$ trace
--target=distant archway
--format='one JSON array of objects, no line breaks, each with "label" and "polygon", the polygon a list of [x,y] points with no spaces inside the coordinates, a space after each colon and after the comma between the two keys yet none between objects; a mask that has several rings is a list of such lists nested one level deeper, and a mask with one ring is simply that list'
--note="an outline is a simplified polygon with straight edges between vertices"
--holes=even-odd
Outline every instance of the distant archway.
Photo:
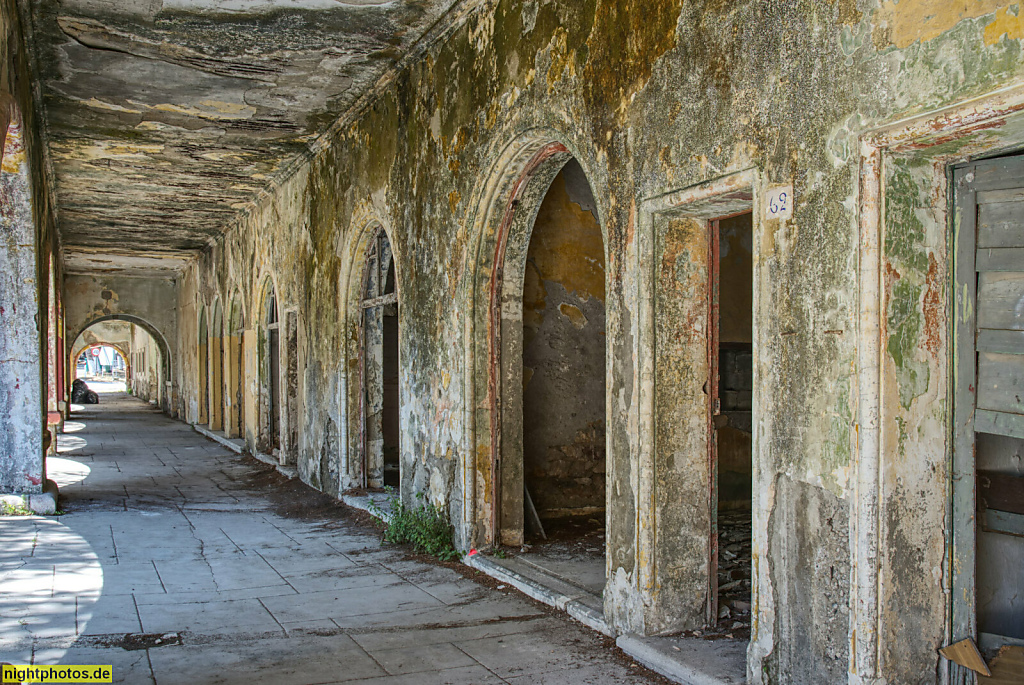
[{"label": "distant archway", "polygon": [[112,348],[124,360],[125,368],[125,383],[131,376],[131,365],[129,349],[117,343],[109,342],[93,342],[71,353],[70,363],[70,367],[72,371],[72,381],[80,377],[78,363],[82,356],[87,354],[93,349],[107,347]]},{"label": "distant archway", "polygon": [[149,322],[137,316],[126,314],[102,315],[91,319],[80,328],[70,340],[73,349],[76,340],[92,327],[106,321],[122,321],[133,324],[144,331],[155,343],[159,359],[155,360],[143,350],[131,352],[126,359],[133,371],[133,375],[129,382],[129,387],[133,393],[145,399],[155,401],[162,410],[171,411],[171,400],[167,385],[172,377],[171,356],[171,349],[164,334]]}]

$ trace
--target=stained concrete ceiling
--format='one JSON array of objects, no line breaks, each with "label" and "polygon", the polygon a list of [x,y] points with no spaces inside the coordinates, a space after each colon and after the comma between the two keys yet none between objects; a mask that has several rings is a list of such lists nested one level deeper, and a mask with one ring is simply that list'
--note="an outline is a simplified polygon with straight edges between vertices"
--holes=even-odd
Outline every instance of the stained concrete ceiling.
[{"label": "stained concrete ceiling", "polygon": [[449,0],[31,0],[33,39],[58,198],[60,227],[69,273],[112,271],[143,274],[177,269],[221,235],[230,222],[277,176],[304,155],[313,141],[396,61],[455,1]]}]

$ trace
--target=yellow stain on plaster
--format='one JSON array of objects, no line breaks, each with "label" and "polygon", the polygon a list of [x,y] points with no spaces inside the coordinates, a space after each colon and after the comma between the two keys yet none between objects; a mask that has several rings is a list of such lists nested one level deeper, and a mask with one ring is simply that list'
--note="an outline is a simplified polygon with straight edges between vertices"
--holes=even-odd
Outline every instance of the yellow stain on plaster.
[{"label": "yellow stain on plaster", "polygon": [[14,174],[19,172],[21,165],[25,163],[26,157],[24,150],[18,152],[6,154],[3,156],[2,165],[2,171],[6,173]]},{"label": "yellow stain on plaster", "polygon": [[88,146],[80,148],[77,156],[82,159],[134,158],[145,159],[147,155],[158,154],[163,152],[165,148],[163,144],[141,144],[120,143],[116,144],[104,144]]},{"label": "yellow stain on plaster", "polygon": [[447,371],[443,371],[441,378],[441,384],[444,390],[447,390],[449,387],[451,379],[451,374]]},{"label": "yellow stain on plaster", "polygon": [[1018,40],[1024,38],[1024,16],[1021,12],[1019,4],[1010,6],[997,11],[995,20],[985,27],[983,37],[986,45],[992,45],[1001,41],[1004,36],[1011,40]]},{"label": "yellow stain on plaster", "polygon": [[885,36],[882,41],[876,40],[876,45],[886,42],[899,48],[905,48],[918,41],[927,42],[943,34],[964,20],[981,17],[1012,6],[1004,0],[898,0],[884,0],[880,8],[875,14],[872,20],[877,36],[880,31]]},{"label": "yellow stain on plaster", "polygon": [[94,97],[87,100],[82,100],[81,103],[91,108],[128,113],[141,114],[141,110],[129,108],[111,103],[107,103]]},{"label": "yellow stain on plaster", "polygon": [[552,92],[556,83],[562,79],[564,73],[568,72],[569,77],[575,76],[575,51],[568,50],[568,31],[563,27],[558,27],[551,39],[550,64],[547,74],[548,93]]},{"label": "yellow stain on plaster", "polygon": [[470,43],[474,45],[477,51],[481,52],[485,50],[492,40],[495,28],[495,13],[491,12],[479,15],[476,23],[470,27],[468,39]]},{"label": "yellow stain on plaster", "polygon": [[457,191],[453,190],[448,196],[449,203],[451,212],[454,213],[461,198]]},{"label": "yellow stain on plaster", "polygon": [[568,303],[562,303],[559,307],[559,311],[570,320],[570,322],[577,330],[581,330],[587,325],[588,321],[586,317],[578,307]]},{"label": "yellow stain on plaster", "polygon": [[605,279],[603,238],[596,216],[571,200],[567,191],[564,176],[560,173],[553,182],[539,210],[530,247],[530,257],[543,280],[556,281],[585,300],[594,297],[604,303],[605,297]]},{"label": "yellow stain on plaster", "polygon": [[233,103],[210,100],[205,100],[198,103],[201,107],[184,106],[168,103],[159,104],[152,107],[152,109],[202,118],[231,120],[246,119],[254,115],[256,111],[255,107],[239,103]]},{"label": "yellow stain on plaster", "polygon": [[202,158],[214,161],[223,161],[228,160],[240,162],[244,159],[244,155],[236,152],[209,152],[201,155]]}]

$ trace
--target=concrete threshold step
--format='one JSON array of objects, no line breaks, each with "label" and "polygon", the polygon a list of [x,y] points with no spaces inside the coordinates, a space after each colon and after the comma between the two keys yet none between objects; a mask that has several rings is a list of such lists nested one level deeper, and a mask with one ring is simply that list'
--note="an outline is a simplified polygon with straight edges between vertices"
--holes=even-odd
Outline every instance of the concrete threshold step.
[{"label": "concrete threshold step", "polygon": [[464,563],[496,579],[515,587],[528,596],[565,612],[581,623],[610,637],[616,636],[608,625],[603,616],[603,602],[600,598],[543,570],[533,564],[524,562],[513,557],[504,559],[486,556],[478,553],[465,556]]},{"label": "concrete threshold step", "polygon": [[746,683],[746,663],[747,641],[727,638],[711,640],[694,637],[644,637],[632,634],[622,634],[615,639],[617,646],[641,664],[676,682],[688,685],[738,685]]},{"label": "concrete threshold step", "polygon": [[707,640],[696,637],[645,637],[629,634],[617,635],[604,619],[602,599],[528,561],[513,557],[502,559],[478,554],[464,558],[465,563],[500,581],[510,584],[531,597],[566,612],[581,623],[608,636],[615,637],[617,646],[641,664],[676,682],[686,685],[738,685],[746,682],[746,641],[730,639]]},{"label": "concrete threshold step", "polygon": [[346,493],[342,493],[341,498],[342,502],[348,506],[364,511],[382,520],[386,523],[389,521],[391,513],[387,506],[387,502],[389,495],[386,493],[370,493],[363,495],[354,495]]}]

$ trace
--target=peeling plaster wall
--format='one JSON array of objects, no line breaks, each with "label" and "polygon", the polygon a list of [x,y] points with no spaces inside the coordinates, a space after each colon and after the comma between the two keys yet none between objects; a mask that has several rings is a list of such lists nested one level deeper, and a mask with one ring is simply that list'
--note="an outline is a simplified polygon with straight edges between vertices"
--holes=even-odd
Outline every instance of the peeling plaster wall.
[{"label": "peeling plaster wall", "polygon": [[0,0],[0,135],[5,137],[0,178],[0,336],[0,437],[0,493],[40,493],[45,479],[43,440],[46,429],[47,393],[57,373],[56,363],[66,363],[54,354],[56,326],[49,326],[57,300],[51,297],[50,283],[60,279],[59,241],[54,228],[55,216],[52,198],[53,187],[46,156],[45,144],[32,88],[32,71],[18,5],[12,0]]},{"label": "peeling plaster wall", "polygon": [[[441,36],[340,126],[328,146],[229,231],[190,271],[206,301],[241,290],[252,313],[263,267],[274,267],[282,308],[298,307],[302,416],[298,470],[303,480],[336,495],[358,455],[352,398],[358,379],[352,363],[348,281],[359,237],[372,217],[387,225],[399,268],[403,498],[420,491],[449,508],[459,544],[480,544],[489,534],[490,485],[487,380],[477,341],[488,320],[478,309],[492,264],[495,229],[509,197],[490,198],[510,144],[528,139],[561,141],[579,161],[591,183],[607,247],[605,294],[608,344],[608,619],[617,630],[649,632],[700,617],[699,567],[706,542],[659,538],[656,556],[643,555],[635,542],[652,534],[637,467],[641,444],[639,397],[653,381],[662,422],[692,423],[700,407],[701,367],[695,357],[685,383],[649,374],[639,360],[654,358],[673,326],[699,343],[699,318],[703,260],[676,240],[663,242],[655,263],[638,263],[637,208],[642,201],[750,168],[757,170],[755,209],[775,184],[793,184],[796,203],[792,219],[755,221],[755,462],[754,559],[755,611],[749,665],[752,682],[805,683],[842,680],[852,664],[869,664],[860,676],[896,682],[934,682],[940,665],[934,649],[944,642],[948,599],[943,591],[944,517],[948,514],[947,365],[946,227],[943,166],[897,164],[886,170],[888,194],[882,396],[895,411],[882,418],[880,660],[857,650],[873,636],[854,635],[851,608],[855,578],[852,555],[865,555],[851,529],[857,466],[856,407],[858,340],[858,136],[869,128],[990,91],[1024,77],[1020,31],[1008,2],[952,3],[923,14],[924,2],[855,3],[850,0],[808,0],[793,3],[590,0],[583,2],[504,2],[439,29]],[[667,279],[659,286],[678,306],[657,305],[654,330],[639,329],[641,271]],[[655,458],[692,464],[697,489],[705,440],[695,423],[691,435]],[[676,560],[685,549],[697,566],[671,569],[674,594],[648,584],[658,554]],[[656,513],[671,519],[706,516],[694,494],[679,490],[674,505]],[[690,592],[690,603],[664,600]]]}]

